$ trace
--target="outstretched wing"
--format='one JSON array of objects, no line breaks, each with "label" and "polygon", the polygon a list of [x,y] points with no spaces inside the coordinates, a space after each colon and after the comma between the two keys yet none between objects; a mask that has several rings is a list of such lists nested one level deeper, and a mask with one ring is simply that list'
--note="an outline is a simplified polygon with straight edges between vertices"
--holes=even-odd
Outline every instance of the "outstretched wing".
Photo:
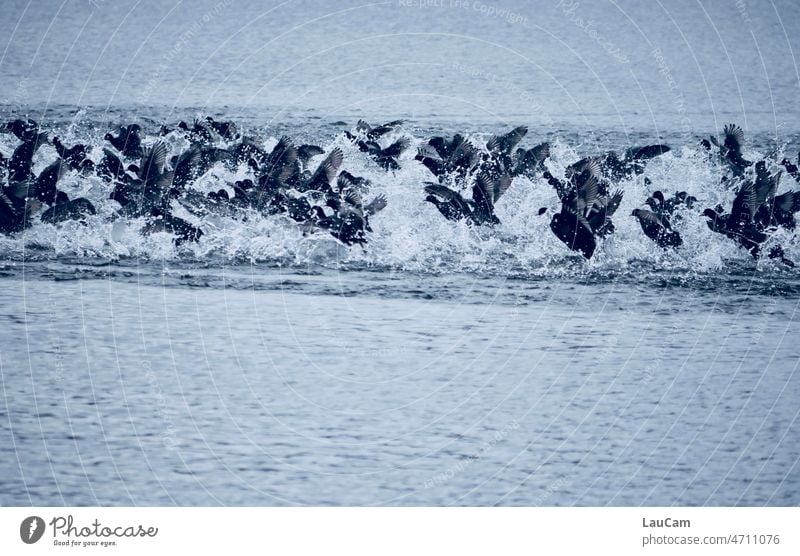
[{"label": "outstretched wing", "polygon": [[379,194],[369,203],[364,206],[364,211],[367,216],[378,213],[384,209],[387,205],[387,200],[384,194]]},{"label": "outstretched wing", "polygon": [[487,143],[487,149],[491,152],[497,154],[510,154],[513,148],[515,148],[528,132],[528,128],[525,126],[520,126],[515,128],[509,133],[499,136],[493,136]]},{"label": "outstretched wing", "polygon": [[724,127],[724,145],[728,150],[740,155],[744,141],[744,133],[741,127],[735,124],[729,124]]},{"label": "outstretched wing", "polygon": [[651,159],[661,155],[671,150],[670,146],[657,144],[658,145],[652,145],[630,149],[627,154],[628,154],[627,158],[634,161]]},{"label": "outstretched wing", "polygon": [[401,138],[390,145],[384,149],[381,154],[384,156],[396,157],[403,153],[410,143],[407,138]]},{"label": "outstretched wing", "polygon": [[167,149],[166,144],[162,141],[158,141],[144,151],[139,169],[139,176],[142,181],[146,182],[155,180],[163,173],[166,163]]},{"label": "outstretched wing", "polygon": [[782,172],[778,172],[774,174],[770,174],[764,161],[759,161],[756,165],[756,178],[755,182],[756,208],[757,208],[774,198]]},{"label": "outstretched wing", "polygon": [[319,187],[328,188],[336,176],[343,161],[343,152],[339,147],[335,147],[326,158],[319,166],[313,175],[310,184],[314,189]]}]

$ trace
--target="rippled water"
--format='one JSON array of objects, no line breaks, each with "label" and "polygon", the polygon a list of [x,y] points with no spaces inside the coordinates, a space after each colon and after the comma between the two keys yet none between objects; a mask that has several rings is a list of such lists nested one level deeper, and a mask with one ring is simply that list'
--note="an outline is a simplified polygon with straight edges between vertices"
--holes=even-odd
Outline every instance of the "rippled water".
[{"label": "rippled water", "polygon": [[741,290],[667,285],[657,278],[631,282],[488,280],[466,275],[426,278],[393,273],[299,273],[256,268],[224,268],[181,275],[155,268],[110,272],[104,279],[98,270],[68,274],[37,268],[23,280],[18,268],[3,280],[0,301],[6,310],[2,359],[2,497],[4,504],[505,504],[544,505],[797,504],[797,402],[800,386],[796,349],[798,295],[772,295],[755,281]]},{"label": "rippled water", "polygon": [[[748,157],[796,153],[800,145],[796,22],[800,13],[797,2],[661,3],[549,2],[533,9],[525,2],[370,3],[120,2],[69,2],[8,3],[0,27],[8,41],[0,58],[0,117],[28,114],[69,142],[88,141],[99,160],[102,133],[123,122],[139,121],[151,135],[161,123],[206,114],[233,119],[269,147],[283,134],[345,150],[345,169],[370,179],[389,201],[365,247],[346,248],[325,234],[307,235],[283,218],[186,217],[205,229],[201,242],[176,248],[169,234],[140,235],[141,221],[115,220],[106,187],[100,180],[68,174],[59,185],[71,195],[86,195],[99,209],[86,223],[37,224],[15,237],[0,237],[0,505],[281,505],[285,504],[522,505],[796,505],[800,503],[798,303],[800,274],[773,261],[756,261],[692,213],[676,224],[686,243],[677,252],[657,250],[629,215],[653,189],[689,191],[704,207],[730,203],[734,193],[718,187],[722,171],[698,152],[696,139],[736,120],[746,129]],[[386,173],[340,137],[361,116],[407,119],[400,133],[417,145],[434,133],[467,132],[477,141],[516,125],[530,125],[525,147],[548,139],[554,146],[549,166],[556,172],[585,154],[663,141],[674,149],[650,164],[645,175],[628,180],[614,233],[588,263],[565,249],[536,210],[559,202],[544,181],[518,178],[496,208],[503,225],[487,230],[446,221],[423,198],[420,184],[431,176],[407,153],[398,172]],[[246,174],[217,167],[194,185],[202,191],[216,189]],[[798,234],[776,233],[789,258],[800,262]],[[48,146],[34,160],[37,173],[55,156]],[[0,134],[0,152],[11,153],[16,140]],[[798,186],[784,175],[779,192]]]},{"label": "rippled water", "polygon": [[522,0],[388,0],[383,2],[302,0],[247,2],[240,0],[78,0],[31,2],[6,1],[0,30],[7,43],[0,55],[0,102],[41,107],[96,106],[117,117],[121,109],[135,109],[142,117],[153,116],[153,105],[168,111],[191,107],[274,122],[313,114],[322,117],[417,117],[430,122],[444,116],[464,122],[507,123],[517,119],[563,129],[682,130],[715,129],[730,120],[739,122],[748,130],[768,131],[778,136],[799,125],[797,55],[800,39],[796,30],[800,7],[794,0],[698,3],[627,0],[555,0],[532,3]]}]

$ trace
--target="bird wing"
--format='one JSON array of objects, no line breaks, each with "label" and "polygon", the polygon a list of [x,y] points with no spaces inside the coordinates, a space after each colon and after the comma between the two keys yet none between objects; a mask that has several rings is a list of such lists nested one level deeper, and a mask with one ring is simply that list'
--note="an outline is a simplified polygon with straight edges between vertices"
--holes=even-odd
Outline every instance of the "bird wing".
[{"label": "bird wing", "polygon": [[381,151],[382,156],[396,157],[403,153],[410,143],[407,138],[401,138]]},{"label": "bird wing", "polygon": [[487,143],[487,150],[496,154],[509,154],[513,148],[517,146],[527,133],[529,129],[525,126],[518,126],[508,133],[500,136],[493,136]]},{"label": "bird wing", "polygon": [[286,157],[286,153],[293,148],[291,140],[288,136],[284,135],[273,148],[267,157],[266,161],[268,165],[273,166],[277,164]]},{"label": "bird wing", "polygon": [[619,207],[621,203],[623,196],[623,190],[616,190],[607,201],[606,206],[606,213],[607,217],[613,216],[613,215]]},{"label": "bird wing", "polygon": [[735,221],[751,221],[755,214],[758,207],[755,187],[753,181],[744,181],[733,202],[731,215]]},{"label": "bird wing", "polygon": [[793,213],[800,211],[800,192],[792,191],[787,192],[775,197],[774,203],[776,207],[782,211]]},{"label": "bird wing", "polygon": [[388,203],[386,198],[384,194],[379,194],[369,203],[364,206],[364,211],[367,216],[377,213],[381,211],[386,207]]},{"label": "bird wing", "polygon": [[445,186],[439,184],[431,183],[427,183],[424,189],[426,193],[437,196],[446,201],[451,201],[457,197],[461,197],[459,193],[452,190]]},{"label": "bird wing", "polygon": [[546,142],[541,144],[534,147],[528,151],[529,154],[537,163],[543,161],[550,156],[551,147],[550,143]]},{"label": "bird wing", "polygon": [[372,128],[367,122],[362,119],[359,119],[356,124],[356,132],[362,132],[368,135],[372,132]]},{"label": "bird wing", "polygon": [[403,124],[403,120],[395,120],[372,128],[367,132],[370,137],[376,138],[386,134],[392,131],[398,127]]},{"label": "bird wing", "polygon": [[670,146],[658,144],[656,145],[651,145],[629,149],[626,158],[634,161],[651,159],[670,151]]},{"label": "bird wing", "polygon": [[485,174],[482,174],[478,176],[474,186],[473,187],[473,200],[476,206],[489,211],[492,209],[495,199],[494,193],[495,189],[495,182]]},{"label": "bird wing", "polygon": [[598,189],[599,187],[597,177],[584,170],[578,178],[579,180],[579,184],[577,184],[577,198],[578,202],[577,206],[579,212],[583,212],[583,209],[591,209],[598,197]]},{"label": "bird wing", "polygon": [[270,153],[264,166],[262,176],[266,175],[271,183],[283,185],[296,169],[297,149],[291,144],[291,140],[287,136],[283,136]]},{"label": "bird wing", "polygon": [[731,151],[738,154],[741,154],[741,149],[744,142],[744,133],[741,127],[735,124],[729,124],[724,127],[724,146]]},{"label": "bird wing", "polygon": [[442,159],[438,152],[432,145],[428,144],[429,145],[422,145],[418,147],[417,156],[418,160],[426,158],[431,159],[437,161],[442,161]]},{"label": "bird wing", "polygon": [[323,149],[317,145],[305,144],[298,147],[298,157],[306,163],[312,157],[325,153]]},{"label": "bird wing", "polygon": [[572,164],[566,168],[566,176],[570,178],[573,183],[576,187],[580,187],[580,183],[574,180],[576,177],[585,174],[583,178],[585,180],[590,175],[595,176],[599,178],[602,174],[601,165],[600,160],[596,157],[586,157]]},{"label": "bird wing", "polygon": [[655,213],[651,211],[643,209],[635,209],[633,215],[639,220],[643,227],[649,226],[660,227],[667,227],[660,217]]},{"label": "bird wing", "polygon": [[439,157],[443,159],[447,157],[448,151],[448,146],[445,141],[444,137],[437,137],[439,136],[431,138],[428,142],[428,145],[434,149],[438,153]]},{"label": "bird wing", "polygon": [[44,202],[52,203],[56,196],[57,192],[57,183],[67,170],[67,165],[61,158],[57,159],[41,172],[28,192],[27,196],[31,197],[35,197]]},{"label": "bird wing", "polygon": [[352,190],[348,190],[343,194],[343,199],[346,203],[352,207],[360,209],[363,207],[363,200],[360,194],[356,191]]},{"label": "bird wing", "polygon": [[759,161],[756,166],[756,178],[754,186],[756,195],[756,208],[757,208],[774,198],[782,171],[771,175],[766,168],[764,161]]},{"label": "bird wing", "polygon": [[139,178],[146,182],[155,179],[163,173],[166,163],[167,150],[166,145],[163,141],[158,141],[145,150],[142,156],[139,172]]},{"label": "bird wing", "polygon": [[[473,146],[458,134],[453,140],[454,146],[449,157],[449,161],[453,164],[468,169],[473,167],[477,162],[477,152]],[[458,138],[458,142],[456,145],[456,138]]]},{"label": "bird wing", "polygon": [[356,184],[352,175],[348,172],[344,171],[338,175],[337,180],[337,188],[339,192],[344,192],[352,189],[356,189]]},{"label": "bird wing", "polygon": [[510,187],[512,183],[512,177],[508,174],[504,174],[498,178],[493,181],[493,201],[496,202]]},{"label": "bird wing", "polygon": [[324,185],[329,187],[336,176],[343,161],[343,152],[339,147],[335,147],[329,154],[323,162],[319,166],[313,175],[310,183],[317,186]]}]

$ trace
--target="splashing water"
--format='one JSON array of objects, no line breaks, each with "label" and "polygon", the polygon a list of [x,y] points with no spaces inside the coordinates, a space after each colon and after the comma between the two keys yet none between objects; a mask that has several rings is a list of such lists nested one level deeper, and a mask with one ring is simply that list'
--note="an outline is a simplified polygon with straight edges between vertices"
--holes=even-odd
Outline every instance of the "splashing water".
[{"label": "splashing water", "polygon": [[[702,207],[729,206],[736,192],[719,185],[724,169],[710,162],[705,152],[696,145],[673,145],[673,150],[649,162],[643,175],[636,175],[618,184],[624,191],[622,203],[614,218],[616,232],[602,241],[594,257],[587,262],[567,249],[549,230],[550,215],[559,208],[559,198],[545,180],[518,176],[495,208],[501,224],[490,228],[445,220],[431,204],[424,202],[423,183],[434,178],[427,169],[412,157],[432,133],[408,124],[385,138],[385,145],[402,135],[410,138],[411,146],[400,158],[399,170],[385,172],[340,133],[344,126],[321,126],[317,121],[294,129],[294,136],[318,142],[327,152],[337,146],[345,152],[342,169],[372,181],[370,195],[385,194],[389,206],[371,221],[373,230],[365,246],[348,248],[322,230],[312,234],[288,218],[249,212],[245,216],[195,215],[173,202],[175,213],[205,231],[199,242],[175,245],[167,232],[141,235],[144,219],[114,218],[119,206],[108,198],[110,186],[98,178],[69,173],[58,184],[71,197],[85,196],[97,207],[97,215],[87,217],[85,223],[70,221],[56,225],[39,222],[13,237],[0,237],[0,256],[17,261],[65,260],[98,261],[167,261],[177,264],[216,264],[259,263],[300,268],[317,267],[339,269],[391,269],[430,273],[467,272],[490,276],[540,277],[594,273],[638,273],[658,271],[699,275],[748,269],[781,275],[788,272],[765,257],[757,262],[727,238],[708,229]],[[680,189],[699,199],[693,210],[684,209],[673,225],[685,240],[681,249],[661,249],[646,237],[632,214],[656,188],[669,194]],[[615,138],[605,138],[584,145],[581,136],[560,137],[551,133],[552,152],[545,165],[555,175],[562,175],[566,166],[582,157],[607,147]],[[81,120],[81,112],[66,125],[53,125],[67,145],[81,140],[93,147],[90,156],[97,163],[102,155],[102,124]],[[203,193],[231,187],[232,182],[253,176],[245,164],[231,171],[219,163],[189,186]],[[782,244],[789,258],[800,259],[797,233],[780,229],[768,242]],[[53,148],[45,145],[34,158],[34,172],[40,171],[56,157]],[[251,129],[246,133],[263,137],[262,146],[269,149],[278,141],[275,129]],[[172,155],[187,149],[188,142],[175,132],[166,137]],[[12,136],[1,136],[0,150],[11,153],[16,143]],[[475,144],[483,144],[490,133],[475,131],[469,135]],[[797,184],[785,175],[778,192]],[[317,156],[310,164],[315,166],[325,156]],[[544,215],[537,214],[542,206],[549,209]],[[534,131],[527,142],[539,139]],[[625,149],[626,144],[615,144],[617,150]],[[763,154],[753,150],[753,159]],[[146,145],[158,138],[149,136]]]}]

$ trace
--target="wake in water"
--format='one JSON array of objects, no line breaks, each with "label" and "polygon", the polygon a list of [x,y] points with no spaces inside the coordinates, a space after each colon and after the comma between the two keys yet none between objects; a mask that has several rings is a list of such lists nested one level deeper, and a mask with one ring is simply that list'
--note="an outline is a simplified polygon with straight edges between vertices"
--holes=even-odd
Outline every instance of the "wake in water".
[{"label": "wake in water", "polygon": [[262,139],[241,133],[236,124],[207,118],[145,133],[139,124],[124,125],[98,142],[89,135],[84,142],[67,142],[28,118],[7,122],[0,157],[3,179],[0,209],[3,255],[9,258],[68,254],[83,257],[175,257],[265,260],[297,265],[341,261],[431,270],[551,269],[574,253],[591,264],[613,266],[642,260],[700,271],[721,267],[725,260],[748,257],[791,268],[797,246],[794,215],[800,208],[800,193],[791,190],[778,194],[783,170],[800,182],[797,166],[777,152],[767,156],[745,152],[744,134],[737,125],[726,126],[722,140],[712,137],[677,154],[668,145],[654,144],[583,157],[559,140],[521,148],[528,131],[524,126],[488,139],[478,134],[419,139],[405,131],[401,120],[373,127],[363,121],[322,145],[295,142],[289,137]]}]

